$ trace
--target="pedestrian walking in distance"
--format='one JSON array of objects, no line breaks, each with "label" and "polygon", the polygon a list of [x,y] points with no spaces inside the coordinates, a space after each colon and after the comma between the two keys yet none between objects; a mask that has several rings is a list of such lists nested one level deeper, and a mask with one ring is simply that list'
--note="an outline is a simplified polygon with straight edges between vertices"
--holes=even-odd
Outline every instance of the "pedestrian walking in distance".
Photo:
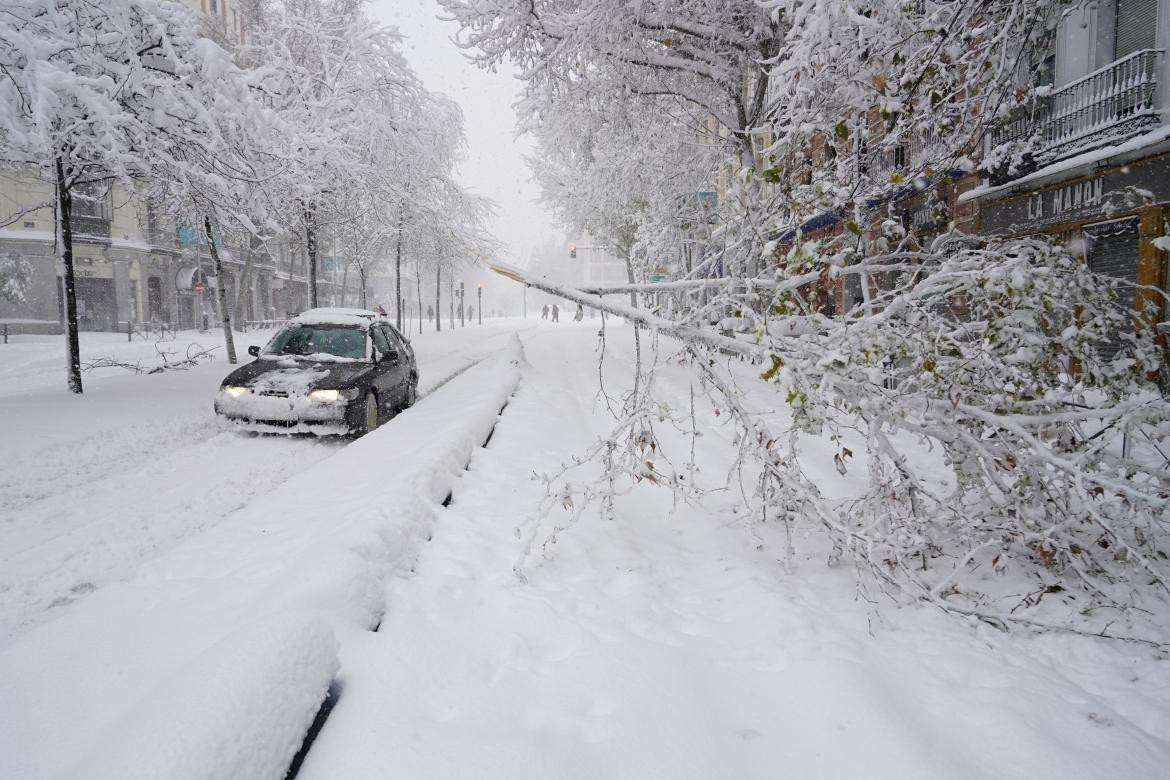
[{"label": "pedestrian walking in distance", "polygon": [[549,306],[546,304],[542,307],[541,316],[542,319],[548,319],[549,313]]},{"label": "pedestrian walking in distance", "polygon": [[559,310],[558,306],[554,303],[551,309],[551,318],[552,322],[559,322]]},{"label": "pedestrian walking in distance", "polygon": [[583,320],[584,313],[582,305],[578,303],[576,310],[573,320],[574,319],[575,322],[579,322]]}]

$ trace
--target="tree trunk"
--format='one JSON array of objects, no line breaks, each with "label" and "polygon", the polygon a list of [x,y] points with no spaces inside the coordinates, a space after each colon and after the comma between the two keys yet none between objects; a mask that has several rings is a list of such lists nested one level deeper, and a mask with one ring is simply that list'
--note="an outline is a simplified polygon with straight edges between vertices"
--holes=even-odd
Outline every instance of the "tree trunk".
[{"label": "tree trunk", "polygon": [[422,334],[423,330],[423,305],[421,293],[421,268],[416,268],[416,290],[418,305],[418,321],[419,333]]},{"label": "tree trunk", "polygon": [[[403,322],[401,280],[401,257],[402,237],[400,231],[396,243],[395,272],[395,282],[396,302],[395,304],[396,326],[401,332],[403,328]],[[398,226],[401,232],[401,215]]]},{"label": "tree trunk", "polygon": [[343,272],[343,276],[341,294],[341,306],[346,307],[347,292],[349,268],[349,263],[346,261]]},{"label": "tree trunk", "polygon": [[359,279],[361,286],[361,293],[360,297],[361,303],[361,308],[368,309],[367,288],[367,272],[364,266],[360,265],[358,267]]},{"label": "tree trunk", "polygon": [[204,221],[204,227],[217,279],[217,298],[220,310],[225,339],[226,350],[229,364],[236,364],[237,360],[234,345],[234,341],[231,323],[231,313],[228,305],[226,287],[222,264],[213,232],[210,217],[205,214]]},{"label": "tree trunk", "polygon": [[[239,283],[236,299],[235,313],[245,312],[240,318],[246,320],[246,307],[245,296],[252,294],[252,286],[251,282],[253,270],[253,255],[254,251],[252,237],[248,236],[248,246],[245,253],[245,260]],[[264,317],[260,317],[257,319],[264,319]]]},{"label": "tree trunk", "polygon": [[[633,333],[635,345],[635,368],[633,393],[636,398],[640,388],[641,370],[642,361],[641,356],[640,331],[641,326],[635,323],[633,329]],[[632,252],[628,248],[623,251],[619,249],[625,262],[628,280],[631,285],[636,284],[632,261]],[[630,291],[630,303],[632,308],[638,308],[637,293]]]},{"label": "tree trunk", "polygon": [[317,271],[317,255],[318,251],[316,234],[314,224],[314,216],[311,209],[305,209],[306,248],[307,252],[309,299],[309,308],[318,308]]},{"label": "tree trunk", "polygon": [[67,351],[67,379],[69,390],[79,395],[83,392],[80,368],[79,343],[77,316],[75,274],[74,268],[72,232],[70,221],[72,206],[71,191],[65,179],[64,170],[61,160],[56,160],[57,196],[58,200],[57,217],[60,230],[61,254],[63,265],[64,297]]},{"label": "tree trunk", "polygon": [[441,267],[436,263],[436,290],[435,317],[436,331],[441,331]]}]

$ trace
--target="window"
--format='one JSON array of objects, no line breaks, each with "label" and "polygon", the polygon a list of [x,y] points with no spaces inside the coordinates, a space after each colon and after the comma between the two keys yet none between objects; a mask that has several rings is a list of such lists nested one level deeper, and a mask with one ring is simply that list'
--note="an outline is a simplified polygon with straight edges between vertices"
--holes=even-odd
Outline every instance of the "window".
[{"label": "window", "polygon": [[1115,59],[1120,59],[1138,51],[1155,48],[1156,42],[1157,18],[1157,0],[1116,0],[1115,49]]},{"label": "window", "polygon": [[110,181],[89,182],[77,184],[71,188],[72,202],[72,215],[76,217],[91,217],[109,221],[112,217],[111,190]]},{"label": "window", "polygon": [[150,321],[158,321],[162,319],[162,286],[160,277],[149,277],[147,285],[147,316]]},{"label": "window", "polygon": [[326,359],[331,356],[351,360],[366,360],[366,335],[363,329],[325,324],[294,324],[277,334],[265,350],[266,355],[305,356],[315,360]]},{"label": "window", "polygon": [[379,356],[384,355],[390,352],[394,349],[385,332],[382,327],[375,326],[371,328],[371,334],[375,348]]},{"label": "window", "polygon": [[387,339],[394,349],[401,353],[412,354],[409,342],[394,326],[387,324],[381,326],[386,332]]},{"label": "window", "polygon": [[893,167],[896,169],[903,169],[907,166],[908,148],[906,144],[896,144],[893,149]]},{"label": "window", "polygon": [[218,4],[220,0],[209,0],[209,10],[212,15],[217,15],[219,12]]}]

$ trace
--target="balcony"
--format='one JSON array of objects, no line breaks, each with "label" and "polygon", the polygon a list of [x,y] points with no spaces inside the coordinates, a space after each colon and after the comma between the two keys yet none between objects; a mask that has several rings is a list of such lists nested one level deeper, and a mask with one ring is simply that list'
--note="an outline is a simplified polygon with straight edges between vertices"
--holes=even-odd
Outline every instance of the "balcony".
[{"label": "balcony", "polygon": [[111,236],[111,220],[98,216],[72,214],[69,220],[73,239],[77,241],[97,241],[109,243]]},{"label": "balcony", "polygon": [[1161,123],[1157,94],[1159,77],[1163,68],[1163,50],[1146,49],[1134,53],[1038,99],[1030,111],[1021,112],[991,134],[989,148],[996,149],[1011,144],[1018,146],[1023,160],[1017,159],[1010,172],[1002,171],[992,175],[993,183],[1014,179],[1040,167],[1102,146],[1119,143]]}]

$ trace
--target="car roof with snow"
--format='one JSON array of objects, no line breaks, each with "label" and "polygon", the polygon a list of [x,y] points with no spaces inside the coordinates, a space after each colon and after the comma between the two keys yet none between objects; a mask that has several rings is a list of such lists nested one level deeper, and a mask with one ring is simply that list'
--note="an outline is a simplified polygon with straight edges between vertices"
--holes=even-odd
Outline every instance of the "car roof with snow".
[{"label": "car roof with snow", "polygon": [[383,316],[373,311],[354,308],[323,307],[308,310],[292,318],[291,323],[304,324],[367,325],[376,320],[381,320]]}]

